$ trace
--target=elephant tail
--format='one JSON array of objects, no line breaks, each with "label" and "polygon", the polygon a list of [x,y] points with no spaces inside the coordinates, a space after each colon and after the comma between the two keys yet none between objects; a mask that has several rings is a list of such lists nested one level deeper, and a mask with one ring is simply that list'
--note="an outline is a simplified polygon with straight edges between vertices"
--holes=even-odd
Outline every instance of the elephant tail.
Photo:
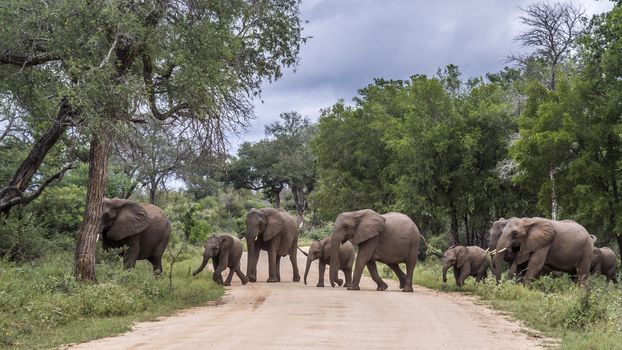
[{"label": "elephant tail", "polygon": [[419,235],[422,241],[423,241],[427,248],[426,252],[427,254],[431,254],[440,258],[442,257],[442,253],[436,249],[434,248],[429,244],[421,233],[419,233]]},{"label": "elephant tail", "polygon": [[299,250],[306,256],[308,256],[308,253],[303,250],[299,247],[298,246],[298,250]]}]

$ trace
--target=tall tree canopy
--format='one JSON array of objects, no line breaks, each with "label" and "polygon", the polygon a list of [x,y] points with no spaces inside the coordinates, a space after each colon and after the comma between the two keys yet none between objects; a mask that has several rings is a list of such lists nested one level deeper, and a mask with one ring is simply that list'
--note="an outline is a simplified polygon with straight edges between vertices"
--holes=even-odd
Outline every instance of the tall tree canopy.
[{"label": "tall tree canopy", "polygon": [[[152,118],[169,122],[184,130],[207,149],[218,150],[225,148],[225,131],[242,127],[252,115],[251,97],[259,93],[262,81],[280,78],[282,68],[297,63],[300,46],[306,39],[302,36],[298,0],[229,1],[225,2],[153,0],[147,1],[33,1],[9,0],[0,7],[0,62],[4,67],[0,85],[5,91],[14,92],[35,88],[47,103],[39,118],[57,115],[55,125],[64,126],[68,121],[90,140],[90,167],[86,209],[76,252],[76,277],[81,280],[95,281],[95,238],[100,228],[102,199],[105,187],[109,152],[114,138],[123,138],[123,124]],[[56,139],[63,132],[54,132]]]}]

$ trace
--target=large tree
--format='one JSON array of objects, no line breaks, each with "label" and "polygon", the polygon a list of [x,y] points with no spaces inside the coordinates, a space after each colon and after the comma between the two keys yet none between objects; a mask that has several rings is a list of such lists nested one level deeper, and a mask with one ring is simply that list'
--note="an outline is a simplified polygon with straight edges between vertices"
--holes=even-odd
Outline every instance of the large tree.
[{"label": "large tree", "polygon": [[241,145],[236,159],[229,164],[227,179],[237,188],[244,188],[264,191],[273,201],[275,207],[280,207],[280,193],[286,186],[291,189],[299,221],[303,223],[305,210],[308,206],[307,200],[309,193],[315,188],[316,174],[315,158],[311,151],[310,141],[315,131],[315,125],[311,123],[309,119],[296,112],[280,113],[280,120],[266,126],[265,131],[267,138],[255,143],[245,143]]},{"label": "large tree", "polygon": [[75,257],[75,274],[78,280],[95,281],[95,243],[101,220],[101,204],[105,189],[108,160],[112,144],[116,138],[123,137],[124,124],[151,118],[169,122],[187,131],[205,148],[215,150],[224,149],[226,131],[244,126],[252,113],[251,98],[260,92],[261,83],[281,77],[281,67],[296,65],[300,46],[303,42],[298,0],[229,1],[225,2],[169,0],[92,2],[75,0],[46,2],[13,0],[4,3],[0,11],[0,63],[11,67],[6,79],[19,79],[36,74],[53,79],[56,83],[48,98],[56,102],[59,116],[69,115],[79,120],[79,132],[90,139],[89,178],[86,209],[78,240]]}]

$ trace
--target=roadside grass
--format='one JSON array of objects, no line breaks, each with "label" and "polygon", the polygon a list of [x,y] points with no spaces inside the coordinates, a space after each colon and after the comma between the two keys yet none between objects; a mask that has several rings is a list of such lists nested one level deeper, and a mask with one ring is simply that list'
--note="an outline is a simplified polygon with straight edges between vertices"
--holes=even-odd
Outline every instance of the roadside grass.
[{"label": "roadside grass", "polygon": [[136,268],[130,271],[123,271],[119,257],[103,256],[96,267],[98,284],[81,285],[76,282],[71,274],[73,266],[73,252],[51,252],[33,262],[17,265],[0,261],[0,348],[17,349],[39,349],[56,347],[63,344],[83,342],[127,331],[134,322],[152,320],[159,316],[172,314],[176,310],[205,304],[209,301],[218,299],[225,290],[211,281],[211,272],[204,272],[194,278],[190,272],[200,264],[202,254],[199,248],[193,248],[183,259],[174,265],[173,288],[169,288],[168,273],[170,266],[168,261],[163,261],[164,273],[160,278],[153,277],[151,264],[145,261],[137,262]]},{"label": "roadside grass", "polygon": [[[458,288],[455,284],[452,270],[448,274],[448,282],[443,285],[441,263],[435,258],[430,258],[417,265],[414,275],[414,283],[437,290],[449,292],[461,292],[476,296],[490,304],[493,308],[507,312],[530,327],[548,336],[561,339],[561,349],[622,349],[622,291],[618,285],[606,285],[604,277],[589,277],[589,288],[576,287],[568,277],[556,278],[545,276],[528,286],[505,280],[498,284],[490,274],[486,281],[477,285],[472,277],[466,280],[464,288]],[[382,268],[383,277],[396,278],[388,267]]]}]

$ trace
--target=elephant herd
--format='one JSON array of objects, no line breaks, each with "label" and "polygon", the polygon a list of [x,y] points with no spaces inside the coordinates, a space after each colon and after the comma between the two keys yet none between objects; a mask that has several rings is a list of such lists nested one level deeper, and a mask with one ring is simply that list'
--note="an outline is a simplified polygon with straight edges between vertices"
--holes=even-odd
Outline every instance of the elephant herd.
[{"label": "elephant herd", "polygon": [[[552,273],[558,276],[567,272],[578,284],[584,284],[589,273],[605,275],[607,280],[617,283],[617,257],[611,248],[594,248],[596,240],[583,226],[571,220],[555,221],[542,218],[501,218],[491,225],[488,250],[473,246],[452,246],[441,257],[444,283],[448,269],[452,266],[457,286],[462,286],[467,277],[474,276],[477,283],[487,276],[487,270],[492,270],[498,282],[501,277],[501,267],[504,261],[510,264],[509,278],[518,277],[525,283],[545,274]],[[308,251],[304,279],[305,285],[312,260],[319,260],[319,274],[318,287],[324,287],[325,266],[329,264],[329,279],[331,286],[343,285],[350,290],[358,290],[364,266],[381,292],[388,287],[379,275],[376,262],[384,263],[397,275],[401,291],[412,292],[413,271],[417,262],[422,237],[416,224],[406,215],[394,212],[381,214],[369,209],[340,213],[334,223],[332,235],[312,243]],[[242,244],[239,238],[227,235],[209,237],[204,246],[203,261],[193,275],[200,273],[211,258],[214,266],[213,280],[221,284],[230,285],[233,275],[237,274],[243,284],[256,281],[257,262],[262,249],[268,252],[269,282],[280,282],[280,259],[288,255],[293,269],[293,282],[301,280],[297,264],[298,226],[295,218],[282,209],[265,208],[250,210],[246,218],[246,237],[248,252],[246,275],[241,271]],[[130,199],[104,199],[103,207],[101,240],[104,248],[127,247],[123,254],[124,268],[132,268],[137,260],[145,259],[152,263],[155,275],[162,272],[161,259],[170,239],[171,225],[163,211],[154,205],[138,203]],[[222,273],[226,268],[230,269],[227,279],[223,282]],[[338,270],[343,271],[345,281],[338,278]],[[400,264],[405,264],[406,272],[401,269]]]}]

